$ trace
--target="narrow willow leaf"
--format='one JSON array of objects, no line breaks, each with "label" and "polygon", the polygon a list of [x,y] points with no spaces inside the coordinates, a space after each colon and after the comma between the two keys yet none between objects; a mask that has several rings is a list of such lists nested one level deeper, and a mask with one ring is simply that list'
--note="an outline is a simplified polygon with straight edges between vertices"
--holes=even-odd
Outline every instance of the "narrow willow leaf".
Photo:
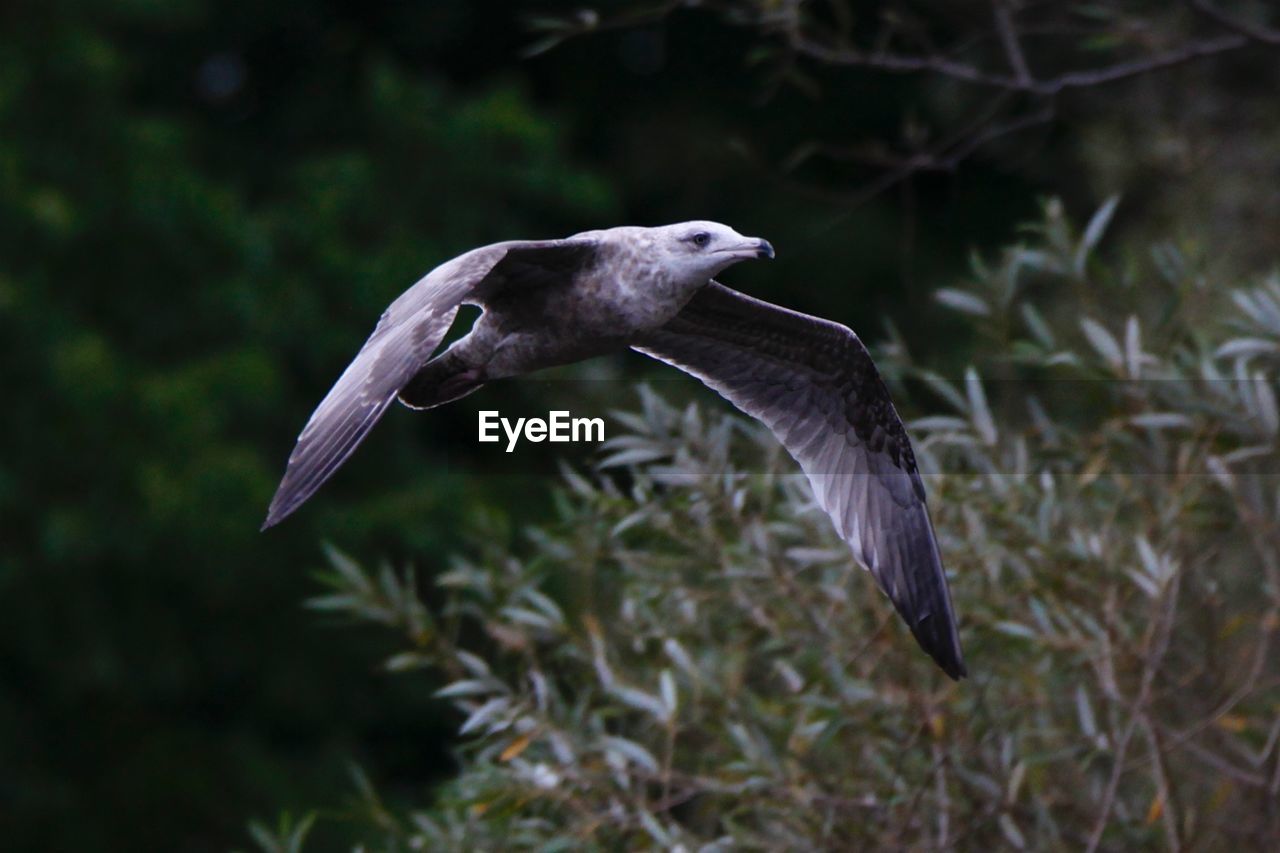
[{"label": "narrow willow leaf", "polygon": [[1020,267],[1026,267],[1034,271],[1055,274],[1060,274],[1065,272],[1063,265],[1055,255],[1041,250],[1021,248],[1012,254],[1011,264]]},{"label": "narrow willow leaf", "polygon": [[1250,291],[1238,290],[1233,292],[1232,298],[1238,308],[1261,329],[1272,335],[1280,336],[1280,306],[1276,306],[1274,300],[1269,300],[1264,293],[1258,290]]},{"label": "narrow willow leaf", "polygon": [[1113,335],[1104,327],[1096,321],[1088,317],[1083,317],[1080,322],[1081,328],[1089,342],[1108,365],[1116,371],[1121,369],[1123,362],[1123,355],[1119,344]]},{"label": "narrow willow leaf", "polygon": [[931,371],[922,371],[919,378],[936,393],[948,402],[956,411],[967,412],[967,407],[964,396],[957,390],[953,384],[938,374]]},{"label": "narrow willow leaf", "polygon": [[1130,424],[1143,428],[1152,429],[1187,429],[1192,427],[1193,423],[1192,419],[1184,414],[1169,412],[1162,413],[1146,413],[1132,416],[1129,420]]},{"label": "narrow willow leaf", "polygon": [[1062,365],[1079,366],[1083,363],[1080,358],[1075,352],[1069,351],[1061,351],[1051,355],[1044,363],[1048,366],[1057,366]]},{"label": "narrow willow leaf", "polygon": [[501,682],[494,680],[466,679],[450,683],[433,694],[434,698],[450,698],[485,695],[493,693],[502,688]]},{"label": "narrow willow leaf", "polygon": [[1089,257],[1100,242],[1108,227],[1120,200],[1120,195],[1113,195],[1104,202],[1094,214],[1086,228],[1078,246],[1074,261],[1074,265],[1077,276],[1083,277]]},{"label": "narrow willow leaf", "polygon": [[324,543],[322,547],[331,566],[337,571],[338,575],[354,589],[366,594],[372,593],[374,588],[372,583],[359,565],[350,557],[332,544]]},{"label": "narrow willow leaf", "polygon": [[641,464],[669,457],[670,449],[656,445],[647,447],[636,447],[618,452],[607,456],[598,463],[598,467],[602,468],[623,467]]},{"label": "narrow willow leaf", "polygon": [[1126,321],[1125,336],[1125,361],[1128,377],[1134,379],[1140,378],[1144,359],[1144,355],[1141,345],[1141,330],[1137,316],[1130,315]]},{"label": "narrow willow leaf", "polygon": [[1081,731],[1090,738],[1098,738],[1098,732],[1095,715],[1087,693],[1083,685],[1077,685],[1075,696],[1076,708],[1078,721]]},{"label": "narrow willow leaf", "polygon": [[351,595],[343,594],[341,595],[333,595],[313,597],[306,600],[304,604],[308,609],[327,611],[336,611],[349,610],[358,611],[364,603],[365,599]]},{"label": "narrow willow leaf", "polygon": [[527,588],[520,593],[527,601],[543,614],[553,623],[557,625],[563,625],[564,621],[563,610],[548,596],[536,589]]},{"label": "narrow willow leaf", "polygon": [[1280,407],[1278,407],[1276,394],[1272,382],[1268,376],[1261,372],[1254,372],[1256,408],[1265,434],[1274,437],[1280,429]]},{"label": "narrow willow leaf", "polygon": [[965,375],[965,381],[969,407],[970,418],[976,432],[988,446],[994,445],[998,438],[994,419],[988,405],[982,385],[977,373],[972,367],[967,367]]},{"label": "narrow willow leaf", "polygon": [[674,841],[671,835],[648,810],[641,809],[638,814],[639,821],[653,840],[663,848],[672,849]]},{"label": "narrow willow leaf", "polygon": [[427,667],[435,663],[429,656],[414,652],[405,652],[393,655],[383,663],[383,668],[390,672],[400,672]]},{"label": "narrow willow leaf", "polygon": [[459,663],[475,676],[486,677],[491,675],[490,669],[487,663],[480,657],[464,650],[459,649],[455,652],[455,656]]},{"label": "narrow willow leaf", "polygon": [[650,773],[655,774],[659,773],[659,763],[650,751],[638,743],[625,738],[605,735],[600,737],[600,743],[604,750],[616,753],[630,763],[636,764]]},{"label": "narrow willow leaf", "polygon": [[804,680],[792,665],[783,660],[779,659],[774,661],[774,669],[786,684],[788,690],[792,693],[798,693],[804,688],[805,684]]},{"label": "narrow willow leaf", "polygon": [[1280,353],[1280,342],[1254,337],[1232,338],[1218,347],[1214,352],[1215,358],[1226,359]]},{"label": "narrow willow leaf", "polygon": [[570,491],[580,498],[589,499],[593,497],[595,491],[590,482],[571,466],[567,461],[560,459],[558,465],[561,480],[568,485]]},{"label": "narrow willow leaf", "polygon": [[966,431],[970,426],[968,422],[963,419],[950,416],[930,416],[913,420],[908,423],[908,429],[912,431],[937,432],[949,431],[954,432]]},{"label": "narrow willow leaf", "polygon": [[498,612],[509,621],[516,624],[543,630],[552,630],[558,625],[541,613],[523,607],[505,607]]},{"label": "narrow willow leaf", "polygon": [[663,668],[660,675],[660,691],[663,704],[666,706],[668,719],[673,719],[678,711],[678,695],[675,680],[671,670]]},{"label": "narrow willow leaf", "polygon": [[670,720],[670,712],[668,706],[658,698],[636,688],[623,685],[615,685],[609,690],[613,695],[627,705],[635,709],[647,712],[659,722],[665,724]]},{"label": "narrow willow leaf", "polygon": [[804,566],[831,563],[848,559],[848,551],[844,548],[828,548],[794,547],[786,549],[785,554],[788,560]]},{"label": "narrow willow leaf", "polygon": [[1019,795],[1020,789],[1025,777],[1027,766],[1025,760],[1019,760],[1015,765],[1010,775],[1006,791],[1005,802],[1010,805],[1016,803]]},{"label": "narrow willow leaf", "polygon": [[991,312],[990,308],[984,300],[971,292],[950,288],[943,288],[935,292],[935,299],[942,304],[959,312],[975,316],[989,316]]},{"label": "narrow willow leaf", "polygon": [[1137,569],[1128,569],[1127,574],[1136,586],[1138,586],[1148,598],[1156,599],[1159,595],[1160,589],[1156,582],[1150,577]]},{"label": "narrow willow leaf", "polygon": [[648,433],[649,427],[649,422],[644,419],[641,415],[629,411],[612,409],[609,412],[610,417],[632,433],[644,435]]},{"label": "narrow willow leaf", "polygon": [[1002,813],[998,819],[998,824],[1003,835],[1015,849],[1021,850],[1026,849],[1026,840],[1014,821],[1008,813]]},{"label": "narrow willow leaf", "polygon": [[664,652],[679,668],[696,681],[701,680],[701,674],[683,646],[676,639],[669,637],[664,640],[663,645]]},{"label": "narrow willow leaf", "polygon": [[1055,337],[1048,324],[1035,306],[1029,302],[1023,302],[1020,306],[1021,313],[1030,331],[1037,341],[1046,349],[1053,349],[1056,345]]},{"label": "narrow willow leaf", "polygon": [[1276,450],[1268,444],[1262,444],[1242,447],[1225,454],[1221,457],[1224,462],[1230,465],[1234,465],[1246,462],[1250,460],[1269,456]]},{"label": "narrow willow leaf", "polygon": [[1007,620],[1002,620],[994,624],[994,629],[1006,635],[1025,639],[1036,639],[1040,636],[1037,631],[1029,626],[1021,623]]},{"label": "narrow willow leaf", "polygon": [[497,716],[510,708],[510,700],[505,697],[496,697],[483,704],[470,714],[459,729],[459,735],[466,735],[494,721]]},{"label": "narrow willow leaf", "polygon": [[1230,492],[1235,490],[1235,479],[1233,474],[1222,457],[1214,455],[1208,457],[1206,461],[1206,465],[1211,475],[1219,484],[1223,488]]}]

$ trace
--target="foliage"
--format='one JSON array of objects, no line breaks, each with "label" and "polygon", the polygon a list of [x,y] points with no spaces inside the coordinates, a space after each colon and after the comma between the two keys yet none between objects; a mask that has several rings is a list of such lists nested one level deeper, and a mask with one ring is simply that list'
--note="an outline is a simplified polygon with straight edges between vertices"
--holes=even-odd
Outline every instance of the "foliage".
[{"label": "foliage", "polygon": [[1266,849],[1280,839],[1277,813],[1280,674],[1271,645],[1280,622],[1280,557],[1276,383],[1280,361],[1280,277],[1230,288],[1204,276],[1174,246],[1157,246],[1145,262],[1098,258],[1096,249],[1116,205],[1112,200],[1080,232],[1049,202],[1042,221],[992,263],[976,259],[970,284],[938,295],[973,325],[972,367],[950,379],[914,363],[900,341],[884,350],[887,372],[939,411],[912,424],[963,628],[971,679],[950,684],[920,652],[865,573],[855,569],[792,463],[763,430],[735,415],[672,406],[646,388],[593,474],[564,470],[557,524],[530,529],[526,544],[511,549],[502,530],[483,530],[471,550],[422,593],[413,573],[366,572],[346,555],[332,553],[331,592],[312,605],[394,627],[408,642],[385,666],[414,679],[424,667],[449,677],[437,694],[462,713],[461,772],[427,804],[391,819],[379,808],[376,835],[392,849],[748,849],[1137,848]]},{"label": "foliage", "polygon": [[[172,4],[30,3],[5,8],[0,67],[0,357],[5,401],[0,427],[0,508],[6,534],[0,560],[0,791],[8,848],[226,849],[255,805],[313,799],[346,780],[345,763],[357,756],[383,775],[412,761],[417,785],[446,763],[441,720],[415,710],[429,703],[430,687],[380,681],[364,664],[384,648],[375,639],[318,633],[295,604],[315,549],[317,514],[268,537],[256,531],[291,443],[309,410],[390,299],[432,264],[468,247],[510,235],[559,234],[614,217],[612,190],[566,153],[565,131],[514,82],[489,81],[463,93],[439,76],[412,72],[376,46],[292,35],[278,64],[256,58],[277,28],[300,14],[290,5],[249,15],[233,6],[193,1],[186,20]],[[392,424],[362,457],[364,476],[383,479],[378,501],[341,513],[343,485],[330,490],[331,533],[392,548],[430,548],[484,491],[427,462],[429,444]],[[232,78],[239,56],[239,90],[201,90],[210,70]],[[419,751],[383,750],[383,738],[414,740]],[[391,483],[387,472],[439,472]]]},{"label": "foliage", "polygon": [[[867,137],[865,126],[857,128],[860,139],[842,139],[840,128],[805,121],[792,129],[807,137],[782,157],[779,165],[827,196],[840,195],[853,206],[921,173],[954,171],[979,152],[1002,145],[1007,160],[1018,138],[1060,122],[1068,125],[1076,109],[1063,102],[1082,92],[1095,108],[1113,103],[1113,96],[1088,93],[1198,63],[1239,70],[1254,62],[1252,74],[1271,78],[1280,31],[1269,24],[1276,15],[1251,2],[1222,5],[1211,0],[1171,4],[1114,0],[1071,0],[1054,3],[1029,3],[1018,0],[886,0],[873,4],[839,0],[812,3],[765,0],[723,0],[705,5],[726,27],[751,33],[754,44],[749,56],[772,92],[789,86],[828,106],[838,101],[838,90],[893,87],[895,78],[930,77],[934,85],[905,91],[896,108],[898,124]],[[544,35],[533,51],[548,51],[578,37],[616,29],[636,31],[662,27],[690,4],[677,0],[630,0],[601,4],[600,11],[575,7],[572,14],[541,16],[531,21]],[[1174,75],[1172,88],[1185,94],[1187,78]],[[1142,136],[1144,144],[1166,132],[1161,128]],[[1112,140],[1111,150],[1126,147],[1122,141]]]},{"label": "foliage", "polygon": [[[787,48],[750,19],[725,27],[727,3],[681,3],[670,24],[611,29],[603,17],[633,2],[602,3],[599,31],[526,61],[519,52],[538,38],[525,12],[576,11],[580,0],[399,3],[23,0],[5,5],[0,30],[0,373],[5,394],[0,461],[0,822],[7,848],[221,850],[245,840],[244,817],[288,811],[295,819],[259,827],[258,838],[296,848],[311,825],[306,808],[344,785],[352,759],[378,781],[379,809],[358,800],[368,822],[319,821],[312,837],[341,846],[344,828],[391,827],[406,800],[451,771],[449,704],[431,700],[443,669],[397,678],[369,668],[396,639],[382,630],[327,632],[296,603],[321,538],[394,560],[455,550],[463,520],[499,507],[522,521],[545,518],[545,454],[524,457],[531,470],[513,480],[505,453],[489,457],[470,440],[476,400],[545,411],[551,399],[598,407],[615,382],[532,382],[496,387],[424,418],[394,413],[308,511],[265,537],[256,528],[297,429],[392,296],[434,262],[479,243],[516,236],[551,236],[613,223],[712,217],[770,237],[783,253],[772,266],[735,270],[734,285],[804,310],[858,322],[889,312],[929,365],[952,359],[961,323],[938,324],[938,311],[909,311],[925,282],[954,280],[968,245],[995,246],[1041,193],[1065,193],[1070,210],[1094,205],[1093,193],[1127,192],[1119,224],[1215,249],[1204,256],[1238,271],[1277,256],[1276,182],[1258,179],[1274,164],[1276,66],[1267,47],[1251,45],[1136,84],[1079,91],[1056,104],[1058,133],[1017,133],[983,147],[954,174],[925,172],[852,211],[847,190],[945,142],[951,121],[982,117],[938,75],[896,75],[805,60],[795,87],[786,84]],[[898,50],[947,50],[951,36],[995,22],[981,3],[948,12],[954,24],[883,17]],[[1093,60],[1149,56],[1175,45],[1159,33],[1219,36],[1224,24],[1186,32],[1175,8],[1144,2],[1176,27],[1130,26]],[[1222,0],[1218,8],[1264,28],[1276,22],[1260,4]],[[1031,72],[1050,80],[1064,55],[1027,42]],[[1004,74],[1002,47],[987,37],[961,50]],[[1009,4],[1018,25],[1035,24],[1048,4]],[[646,369],[637,358],[588,368],[596,375]],[[549,594],[581,625],[555,578],[548,573]],[[827,141],[837,149],[805,158],[805,145]]]}]

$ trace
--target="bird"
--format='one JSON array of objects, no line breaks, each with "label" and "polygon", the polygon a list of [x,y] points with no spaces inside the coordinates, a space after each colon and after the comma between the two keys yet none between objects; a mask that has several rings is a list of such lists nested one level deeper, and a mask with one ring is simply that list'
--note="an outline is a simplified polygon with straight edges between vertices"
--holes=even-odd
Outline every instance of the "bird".
[{"label": "bird", "polygon": [[[624,226],[583,232],[563,239],[505,241],[473,249],[434,268],[390,304],[355,357],[317,407],[296,442],[262,528],[266,530],[296,511],[348,458],[396,399],[411,409],[431,409],[462,398],[488,383],[629,348],[691,374],[745,413],[764,423],[806,473],[818,502],[856,558],[872,574],[925,652],[955,681],[966,675],[951,597],[922,482],[906,430],[866,347],[849,327],[754,298],[715,281],[722,272],[743,260],[774,257],[773,245],[716,222],[697,220],[655,227]],[[482,309],[468,333],[437,354],[437,350],[463,303]]]}]

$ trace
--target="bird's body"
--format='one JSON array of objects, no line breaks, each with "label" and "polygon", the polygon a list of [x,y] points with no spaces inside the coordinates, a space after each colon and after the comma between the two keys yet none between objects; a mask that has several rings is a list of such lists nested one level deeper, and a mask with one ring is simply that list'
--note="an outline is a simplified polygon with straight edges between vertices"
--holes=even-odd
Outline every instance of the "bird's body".
[{"label": "bird's body", "polygon": [[[470,251],[436,268],[391,304],[362,349],[304,427],[263,528],[291,514],[341,465],[396,398],[411,408],[430,408],[455,400],[488,383],[630,347],[693,374],[745,412],[765,422],[800,463],[837,530],[887,592],[921,644],[954,679],[965,674],[950,599],[910,442],[866,349],[847,327],[758,301],[712,281],[723,269],[746,258],[774,256],[769,242],[743,236],[718,223],[698,221],[654,228],[625,227],[587,232],[563,240],[502,242]],[[469,333],[437,356],[434,352],[464,302],[484,309]]]},{"label": "bird's body", "polygon": [[[468,334],[448,350],[473,369],[483,371],[487,379],[507,378],[550,367],[567,364],[626,348],[635,337],[658,328],[672,319],[709,277],[694,270],[684,274],[662,264],[653,249],[652,229],[627,226],[573,235],[565,243],[591,245],[591,249],[572,255],[580,265],[572,275],[557,275],[539,286],[508,286],[529,272],[517,266],[512,276],[494,275],[472,299],[485,310]],[[751,253],[757,252],[758,241],[751,242]]]}]

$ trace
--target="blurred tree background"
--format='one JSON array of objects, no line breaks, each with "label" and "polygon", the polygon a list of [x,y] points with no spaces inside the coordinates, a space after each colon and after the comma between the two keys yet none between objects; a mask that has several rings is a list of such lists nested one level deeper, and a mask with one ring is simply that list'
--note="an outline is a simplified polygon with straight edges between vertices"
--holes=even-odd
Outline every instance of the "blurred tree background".
[{"label": "blurred tree background", "polygon": [[[1082,221],[1115,193],[1124,197],[1108,227],[1115,279],[1141,282],[1148,247],[1178,261],[1177,287],[1140,300],[1091,298],[1088,277],[1073,272],[1076,298],[1043,312],[1123,311],[1167,320],[1191,280],[1223,295],[1273,267],[1280,251],[1278,22],[1263,3],[791,2],[541,3],[141,0],[15,0],[0,10],[0,344],[5,396],[0,484],[0,827],[9,849],[221,849],[245,842],[247,818],[340,806],[357,763],[391,810],[422,804],[457,771],[458,715],[432,694],[457,673],[434,669],[394,678],[378,665],[400,642],[376,629],[337,629],[299,604],[314,592],[325,540],[369,563],[415,564],[424,579],[445,569],[478,529],[501,554],[529,523],[554,524],[553,455],[536,448],[509,457],[472,439],[477,408],[536,413],[555,400],[592,415],[635,404],[630,381],[651,369],[637,356],[583,365],[546,382],[494,387],[426,418],[397,411],[317,500],[280,530],[256,531],[300,425],[392,297],[436,263],[477,244],[515,237],[551,237],[611,224],[714,218],[774,242],[779,261],[733,271],[732,283],[759,296],[848,323],[870,341],[890,338],[906,412],[945,410],[949,397],[912,372],[916,365],[982,364],[985,377],[1010,377],[1008,328],[969,323],[957,306],[1003,318],[969,264],[970,249],[991,256],[1054,195]],[[362,819],[325,821],[323,837],[335,845],[371,835]],[[1006,671],[983,641],[971,670]],[[1226,324],[1227,297],[1193,303]],[[1156,323],[1142,340],[1196,329]],[[1063,78],[1079,69],[1126,71],[1097,79]],[[1148,347],[1174,362],[1181,339]],[[1255,747],[1274,766],[1274,738]],[[982,563],[951,543],[960,564]],[[975,67],[992,80],[966,84]]]}]

